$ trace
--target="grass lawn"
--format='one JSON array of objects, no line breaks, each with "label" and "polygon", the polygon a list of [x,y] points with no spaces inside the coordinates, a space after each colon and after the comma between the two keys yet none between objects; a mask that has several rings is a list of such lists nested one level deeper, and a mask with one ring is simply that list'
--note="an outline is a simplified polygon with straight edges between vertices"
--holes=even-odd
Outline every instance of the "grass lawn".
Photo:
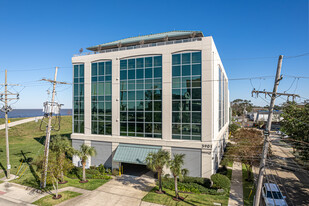
[{"label": "grass lawn", "polygon": [[43,206],[49,206],[56,205],[64,201],[75,197],[81,195],[81,193],[74,192],[70,191],[65,191],[58,194],[62,195],[62,198],[56,200],[52,199],[53,195],[49,195],[42,198],[32,203],[33,204]]},{"label": "grass lawn", "polygon": [[[22,178],[13,180],[13,182],[24,185],[39,189],[40,174],[36,172],[36,167],[30,164],[26,163],[26,159],[35,159],[44,153],[45,131],[45,126],[42,126],[44,131],[40,131],[40,121],[36,122],[35,121],[23,124],[12,127],[9,131],[10,152],[11,174],[16,174]],[[67,187],[68,186],[72,186],[90,190],[93,190],[107,182],[109,180],[97,179],[89,180],[89,182],[84,184],[80,184],[78,179],[74,179],[66,178],[68,183],[63,185],[59,185],[59,188]],[[72,129],[72,116],[65,116],[61,118],[61,130],[57,132],[56,130],[51,132],[52,137],[58,134],[69,137],[71,133]],[[5,171],[6,160],[5,149],[5,135],[4,130],[0,130],[0,167]],[[0,176],[5,175],[2,173],[0,173]]]},{"label": "grass lawn", "polygon": [[[247,170],[244,164],[242,164],[242,171],[243,191],[243,195],[244,205],[250,206],[253,205],[253,198],[255,194],[255,187],[252,192],[252,194],[251,191],[254,185],[254,181],[250,182],[247,181]],[[251,195],[249,194],[251,193]],[[249,196],[250,195],[250,198]]]},{"label": "grass lawn", "polygon": [[65,180],[69,182],[66,184],[64,184],[60,185],[59,183],[59,188],[61,188],[69,186],[75,187],[88,190],[94,190],[101,186],[110,180],[100,179],[88,179],[88,183],[79,183],[80,180],[78,179],[72,179],[65,177]]},{"label": "grass lawn", "polygon": [[180,193],[180,196],[185,198],[185,200],[183,201],[175,201],[172,199],[175,195],[175,192],[171,190],[165,189],[166,193],[167,194],[158,194],[154,192],[159,189],[158,188],[157,186],[151,190],[142,200],[148,202],[156,203],[169,206],[190,206],[194,205],[199,206],[210,205],[214,206],[214,203],[220,203],[223,205],[228,205],[228,202],[229,194],[223,195],[214,195],[200,194],[196,194]]},{"label": "grass lawn", "polygon": [[[38,156],[43,155],[44,151],[45,134],[45,124],[43,124],[42,128],[44,131],[40,131],[40,121],[36,122],[35,121],[23,124],[12,127],[9,131],[10,154],[11,174],[17,174],[18,169],[22,160],[23,162],[20,171],[18,174],[20,176],[22,173],[22,177],[14,182],[22,184],[32,182],[35,182],[31,184],[35,184],[36,180],[39,178],[36,173],[36,168],[26,163],[25,159],[26,160],[36,159]],[[58,134],[70,137],[72,129],[72,116],[63,116],[61,122],[61,130],[57,132],[58,131],[52,131],[51,136]],[[0,169],[3,169],[5,172],[6,164],[5,137],[5,130],[0,130]]]},{"label": "grass lawn", "polygon": [[[26,119],[29,117],[24,118],[26,117],[22,118],[9,118],[10,122],[18,121],[19,120]],[[5,124],[5,118],[0,118],[0,125],[3,124]]]}]

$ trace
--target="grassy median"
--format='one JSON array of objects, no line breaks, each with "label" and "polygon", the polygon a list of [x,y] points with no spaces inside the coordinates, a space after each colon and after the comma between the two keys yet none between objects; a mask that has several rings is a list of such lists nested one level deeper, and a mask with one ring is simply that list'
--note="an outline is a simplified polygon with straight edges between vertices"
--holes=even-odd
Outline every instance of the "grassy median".
[{"label": "grassy median", "polygon": [[42,198],[32,203],[33,204],[41,206],[51,206],[56,205],[67,200],[75,197],[81,195],[81,193],[74,192],[70,191],[63,191],[65,192],[60,192],[59,195],[63,196],[59,199],[55,199],[51,198],[55,195],[49,195]]}]

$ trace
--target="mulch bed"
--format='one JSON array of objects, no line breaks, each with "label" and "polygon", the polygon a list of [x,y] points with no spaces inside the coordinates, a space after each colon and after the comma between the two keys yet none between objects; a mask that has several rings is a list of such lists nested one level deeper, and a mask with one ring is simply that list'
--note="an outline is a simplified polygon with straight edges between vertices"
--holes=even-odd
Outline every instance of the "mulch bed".
[{"label": "mulch bed", "polygon": [[55,195],[51,198],[54,199],[59,199],[63,196],[62,195],[58,195],[58,197],[56,197]]},{"label": "mulch bed", "polygon": [[58,182],[58,184],[64,184],[68,183],[68,181],[64,181],[62,182]]},{"label": "mulch bed", "polygon": [[173,200],[176,201],[184,201],[185,198],[184,197],[180,197],[179,195],[179,198],[173,197]]},{"label": "mulch bed", "polygon": [[166,194],[166,192],[164,191],[161,192],[157,190],[155,192],[158,194]]}]

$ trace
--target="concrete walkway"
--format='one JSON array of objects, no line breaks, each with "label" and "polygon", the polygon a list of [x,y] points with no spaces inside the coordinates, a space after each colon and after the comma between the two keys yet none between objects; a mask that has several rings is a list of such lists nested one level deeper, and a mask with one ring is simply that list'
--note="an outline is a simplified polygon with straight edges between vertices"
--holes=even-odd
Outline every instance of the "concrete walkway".
[{"label": "concrete walkway", "polygon": [[[6,182],[1,184],[0,185],[0,205],[26,205],[28,206],[33,204],[30,204],[41,198],[47,195],[55,193],[55,191],[45,192],[43,192],[40,190],[25,186],[13,183]],[[91,191],[73,187],[64,187],[66,188],[59,189],[58,192],[69,191],[77,192],[82,194],[86,194],[91,192]]]},{"label": "concrete walkway", "polygon": [[137,177],[128,175],[124,175],[111,180],[95,190],[59,204],[59,206],[71,205],[78,206],[82,206],[86,205],[89,206],[95,205],[94,206],[102,205],[107,206],[115,206],[113,205],[122,206],[158,206],[158,204],[151,203],[140,201],[155,185],[154,179],[146,175],[142,175],[141,177]]},{"label": "concrete walkway", "polygon": [[234,162],[233,167],[231,185],[230,194],[228,204],[230,206],[237,206],[244,205],[243,202],[243,194],[242,175],[242,164],[239,162]]},{"label": "concrete walkway", "polygon": [[[11,127],[22,124],[33,121],[38,120],[44,118],[41,116],[37,117],[32,117],[17,121],[12,122],[7,125],[10,127]],[[5,129],[5,124],[1,124],[3,125],[0,125],[0,130]]]}]

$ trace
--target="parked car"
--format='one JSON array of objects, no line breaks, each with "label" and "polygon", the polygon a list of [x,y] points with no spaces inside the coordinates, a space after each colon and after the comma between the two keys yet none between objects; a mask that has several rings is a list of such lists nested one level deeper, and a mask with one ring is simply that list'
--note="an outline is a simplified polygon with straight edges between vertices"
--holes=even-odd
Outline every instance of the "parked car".
[{"label": "parked car", "polygon": [[277,184],[271,183],[264,183],[262,191],[262,195],[264,200],[265,205],[268,206],[287,206],[286,200],[285,199],[286,197],[282,195],[282,194]]}]

